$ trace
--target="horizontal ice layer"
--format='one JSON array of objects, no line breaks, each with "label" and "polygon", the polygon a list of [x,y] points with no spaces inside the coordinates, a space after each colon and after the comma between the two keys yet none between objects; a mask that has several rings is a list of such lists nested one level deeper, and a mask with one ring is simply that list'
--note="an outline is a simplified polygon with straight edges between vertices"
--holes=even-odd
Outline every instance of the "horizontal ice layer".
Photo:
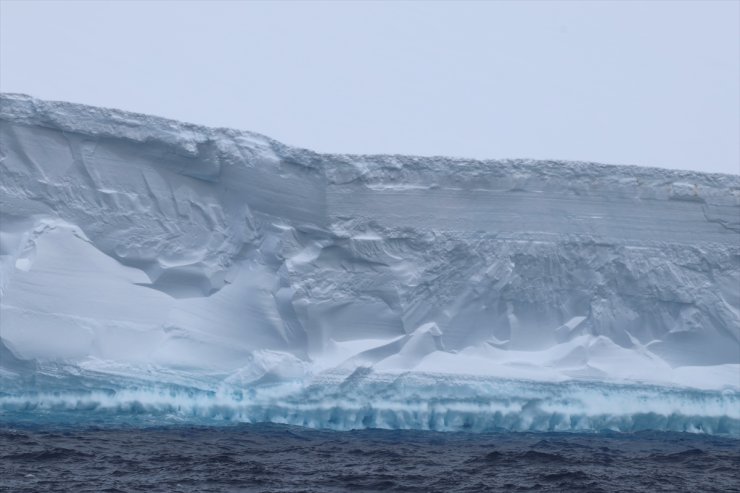
[{"label": "horizontal ice layer", "polygon": [[147,368],[164,384],[187,375],[199,381],[205,375],[249,387],[371,367],[375,375],[421,374],[527,380],[563,386],[576,379],[617,383],[648,383],[711,390],[740,389],[740,176],[555,161],[474,161],[444,158],[324,155],[289,147],[257,134],[225,129],[213,129],[120,111],[36,100],[19,94],[0,98],[0,343],[3,381],[25,378],[38,362],[62,361],[70,371],[94,363],[99,372],[134,377]]},{"label": "horizontal ice layer", "polygon": [[[292,381],[244,388],[229,382],[205,389],[135,380],[96,381],[95,375],[83,373],[73,378],[44,381],[32,392],[0,395],[0,420],[22,420],[32,416],[36,422],[59,422],[91,420],[97,423],[129,422],[153,425],[175,423],[213,424],[235,422],[269,422],[339,430],[374,428],[485,432],[496,431],[606,431],[633,432],[643,430],[675,431],[740,436],[740,396],[733,391],[716,392],[656,386],[580,382],[554,383],[499,379],[444,377],[416,373],[400,375],[376,374],[367,370],[359,370],[351,374],[331,372],[309,382]],[[45,384],[54,386],[44,391]]]}]

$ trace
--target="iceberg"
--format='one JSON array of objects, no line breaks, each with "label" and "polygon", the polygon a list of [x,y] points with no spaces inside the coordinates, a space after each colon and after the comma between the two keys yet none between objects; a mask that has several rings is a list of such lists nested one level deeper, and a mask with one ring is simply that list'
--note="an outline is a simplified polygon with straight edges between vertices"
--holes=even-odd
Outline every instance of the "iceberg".
[{"label": "iceberg", "polygon": [[740,434],[740,176],[578,162],[518,160],[489,161],[389,155],[329,155],[290,147],[253,132],[210,128],[121,111],[3,93],[0,106],[0,420],[148,415],[157,420],[268,421],[338,429],[375,427],[446,430],[618,430],[655,429]]}]

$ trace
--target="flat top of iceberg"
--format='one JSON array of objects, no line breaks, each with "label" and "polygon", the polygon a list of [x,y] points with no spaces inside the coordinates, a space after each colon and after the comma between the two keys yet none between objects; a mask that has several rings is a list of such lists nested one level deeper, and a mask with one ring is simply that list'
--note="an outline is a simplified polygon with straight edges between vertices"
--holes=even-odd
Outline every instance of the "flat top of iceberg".
[{"label": "flat top of iceberg", "polygon": [[209,141],[231,140],[248,147],[258,147],[280,154],[289,154],[303,165],[315,165],[318,157],[331,158],[347,165],[369,161],[394,167],[428,167],[465,165],[455,169],[456,173],[477,172],[503,167],[507,172],[521,167],[547,174],[555,173],[572,177],[604,178],[612,176],[618,179],[649,177],[660,177],[667,181],[686,180],[691,182],[716,186],[720,183],[732,188],[740,187],[740,175],[669,169],[631,165],[619,165],[577,161],[520,159],[482,160],[440,156],[322,154],[305,149],[292,148],[261,134],[249,131],[226,128],[213,128],[145,114],[68,102],[40,100],[24,94],[10,93],[0,93],[0,119],[12,122],[46,127],[93,136],[123,138],[138,142],[160,142],[185,155],[192,156],[199,154],[199,146]]}]

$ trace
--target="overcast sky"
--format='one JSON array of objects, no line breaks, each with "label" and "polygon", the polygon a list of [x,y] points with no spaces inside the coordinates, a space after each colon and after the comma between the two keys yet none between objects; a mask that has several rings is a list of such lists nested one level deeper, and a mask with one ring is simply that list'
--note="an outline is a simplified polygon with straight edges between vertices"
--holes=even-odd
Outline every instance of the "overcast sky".
[{"label": "overcast sky", "polygon": [[0,90],[143,112],[214,126],[226,126],[256,131],[290,144],[325,152],[421,154],[484,158],[521,157],[567,159],[740,173],[740,3],[736,1],[520,2],[326,2],[115,2],[0,1]]}]

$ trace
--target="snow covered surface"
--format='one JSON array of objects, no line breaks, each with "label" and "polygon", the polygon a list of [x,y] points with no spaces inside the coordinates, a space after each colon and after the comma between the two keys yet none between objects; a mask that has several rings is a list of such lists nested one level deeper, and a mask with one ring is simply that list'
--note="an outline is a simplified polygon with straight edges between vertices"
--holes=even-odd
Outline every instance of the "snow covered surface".
[{"label": "snow covered surface", "polygon": [[3,94],[0,104],[0,413],[20,409],[76,409],[82,401],[101,411],[154,401],[156,409],[252,421],[267,420],[343,429],[370,426],[446,429],[572,429],[648,427],[740,432],[740,176],[556,161],[472,161],[439,157],[323,155],[288,147],[256,133],[196,126],[145,115]]}]

